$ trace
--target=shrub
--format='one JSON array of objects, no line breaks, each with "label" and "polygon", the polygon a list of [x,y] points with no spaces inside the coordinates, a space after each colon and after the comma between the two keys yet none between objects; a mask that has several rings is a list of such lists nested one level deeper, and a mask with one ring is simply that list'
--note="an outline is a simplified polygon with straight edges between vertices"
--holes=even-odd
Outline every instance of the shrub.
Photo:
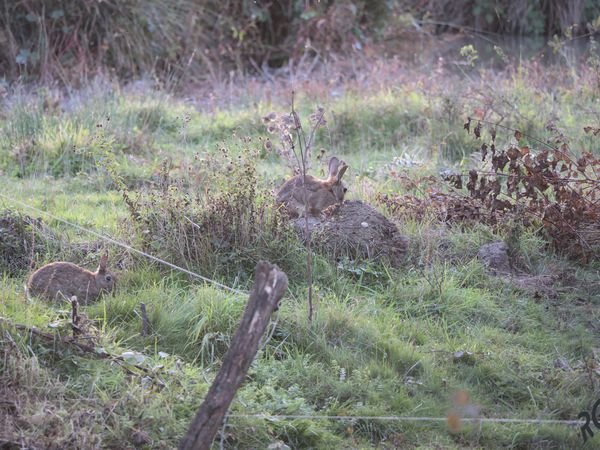
[{"label": "shrub", "polygon": [[6,273],[12,276],[17,276],[28,270],[32,264],[39,256],[44,254],[51,248],[56,248],[59,242],[59,238],[39,220],[16,212],[9,209],[0,212],[0,273]]},{"label": "shrub", "polygon": [[82,81],[108,68],[124,79],[147,74],[157,74],[169,80],[210,75],[215,79],[232,69],[258,68],[263,63],[273,67],[280,66],[292,56],[297,56],[308,48],[325,56],[332,51],[351,50],[364,38],[364,30],[382,18],[388,9],[385,1],[359,2],[340,0],[329,2],[310,2],[287,0],[275,2],[198,0],[183,0],[175,3],[152,0],[77,0],[66,2],[58,0],[2,0],[0,12],[0,72],[8,74],[12,78],[34,78],[46,81],[54,79]]},{"label": "shrub", "polygon": [[[582,151],[579,157],[572,154],[567,138],[549,122],[546,128],[554,133],[553,146],[511,128],[500,126],[514,132],[514,138],[504,150],[496,149],[496,125],[483,120],[472,120],[477,124],[472,128],[470,117],[464,127],[468,133],[472,131],[476,139],[482,139],[482,124],[489,123],[490,144],[483,142],[480,148],[482,160],[480,167],[469,171],[468,175],[457,173],[447,173],[442,176],[449,184],[449,192],[443,192],[433,185],[439,183],[435,177],[423,178],[412,184],[427,182],[428,187],[424,196],[379,194],[376,199],[399,218],[410,216],[420,220],[430,217],[449,224],[482,223],[494,226],[515,225],[541,229],[557,250],[573,258],[586,260],[600,257],[600,208],[597,203],[600,196],[600,159],[591,152]],[[600,128],[585,127],[584,131],[589,134],[600,134]],[[542,145],[543,149],[536,149],[531,145],[524,145],[527,141]],[[463,191],[463,180],[468,181],[465,185],[468,195]],[[399,177],[403,182],[407,177]]]},{"label": "shrub", "polygon": [[323,1],[285,0],[275,2],[198,0],[181,0],[175,3],[152,0],[75,0],[67,2],[59,0],[2,0],[0,12],[0,71],[11,78],[71,81],[79,82],[107,69],[125,79],[147,74],[156,74],[169,81],[202,77],[207,73],[215,80],[231,70],[257,70],[261,67],[280,67],[290,59],[308,54],[327,59],[333,54],[361,52],[367,42],[378,41],[384,45],[415,34],[413,16],[440,31],[462,27],[510,34],[550,35],[563,32],[569,37],[574,33],[582,34],[596,26],[600,8],[591,0],[575,4],[556,0],[540,2],[477,0],[473,2],[441,0],[391,2],[382,0],[370,1],[345,0]]},{"label": "shrub", "polygon": [[303,250],[292,230],[281,220],[270,192],[259,185],[255,164],[256,153],[249,150],[246,156],[231,157],[227,149],[221,148],[218,156],[201,159],[198,155],[187,171],[194,176],[194,183],[181,179],[171,178],[168,160],[162,165],[157,178],[156,186],[136,193],[128,190],[112,170],[113,175],[128,207],[130,216],[125,224],[126,232],[136,237],[144,249],[174,263],[203,274],[218,274],[232,280],[241,278],[243,283],[258,260],[267,259],[279,265],[290,275],[298,272],[295,256],[301,257]]}]

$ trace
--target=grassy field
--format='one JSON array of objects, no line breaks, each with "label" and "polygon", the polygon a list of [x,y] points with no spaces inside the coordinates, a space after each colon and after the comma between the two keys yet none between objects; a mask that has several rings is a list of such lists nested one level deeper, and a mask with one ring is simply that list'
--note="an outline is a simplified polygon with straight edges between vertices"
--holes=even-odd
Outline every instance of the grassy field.
[{"label": "grassy field", "polygon": [[[574,449],[583,444],[577,427],[562,425],[466,423],[450,430],[446,422],[404,422],[379,419],[280,419],[268,415],[317,415],[446,417],[453,408],[492,418],[575,419],[599,397],[599,337],[600,267],[596,258],[583,265],[555,250],[540,229],[468,223],[451,227],[431,217],[395,216],[377,201],[378,194],[423,194],[428,185],[421,178],[446,169],[464,171],[480,165],[479,144],[462,128],[466,117],[482,115],[542,140],[553,136],[546,126],[550,120],[569,138],[572,150],[600,153],[600,138],[582,130],[585,125],[600,127],[600,81],[593,60],[576,67],[544,68],[529,62],[500,71],[472,70],[463,74],[446,68],[411,72],[394,62],[374,64],[359,77],[328,82],[328,74],[291,85],[286,79],[267,83],[250,80],[208,91],[167,93],[145,82],[124,86],[99,80],[82,90],[66,93],[49,88],[20,87],[6,92],[0,112],[0,208],[4,217],[25,214],[42,218],[47,228],[39,232],[34,251],[0,240],[1,255],[32,251],[36,265],[65,258],[93,269],[102,248],[96,237],[15,203],[21,202],[146,251],[230,286],[248,290],[255,261],[264,257],[279,265],[290,277],[290,289],[268,332],[273,335],[260,350],[214,447],[241,448]],[[154,263],[117,246],[106,244],[119,277],[118,292],[82,309],[95,345],[123,359],[105,359],[39,340],[2,322],[0,386],[0,441],[38,448],[174,448],[187,428],[221,363],[246,302],[246,296],[227,293]],[[289,113],[292,88],[298,110],[308,129],[308,116],[322,104],[328,124],[316,134],[316,147],[348,161],[349,198],[367,201],[393,218],[410,245],[403,266],[331,260],[320,253],[315,259],[316,308],[313,323],[307,322],[305,250],[296,235],[272,213],[272,193],[291,172],[277,152],[277,136],[268,132],[262,118],[271,112]],[[69,307],[26,298],[23,287],[31,257],[25,266],[2,265],[0,316],[48,332],[69,333]],[[506,240],[518,274],[493,275],[476,256],[481,245]],[[149,305],[150,336],[140,336],[139,302]],[[203,217],[204,232],[195,234],[185,224],[188,217]],[[513,133],[498,131],[498,147],[510,141]],[[323,174],[325,164],[314,159],[312,173]],[[467,358],[455,358],[457,351],[472,352]],[[597,434],[586,448],[600,445]]]}]

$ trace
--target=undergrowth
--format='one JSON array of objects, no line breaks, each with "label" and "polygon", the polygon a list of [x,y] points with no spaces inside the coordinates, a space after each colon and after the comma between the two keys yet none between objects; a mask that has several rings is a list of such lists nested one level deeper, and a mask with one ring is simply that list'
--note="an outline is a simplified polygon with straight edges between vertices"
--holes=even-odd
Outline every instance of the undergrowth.
[{"label": "undergrowth", "polygon": [[415,45],[418,39],[443,31],[471,31],[554,37],[555,45],[560,46],[559,35],[566,40],[598,30],[600,8],[591,0],[565,4],[559,1],[541,2],[531,5],[521,1],[499,1],[492,3],[484,0],[451,2],[447,0],[420,2],[408,0],[389,2],[379,0],[368,3],[348,0],[337,0],[329,2],[288,0],[276,2],[193,0],[182,0],[175,4],[150,0],[132,0],[127,2],[79,0],[69,2],[29,0],[4,1],[0,13],[0,70],[11,79],[35,80],[44,82],[59,81],[66,84],[86,82],[99,71],[116,73],[121,79],[130,79],[149,74],[159,78],[164,85],[171,86],[209,78],[214,82],[238,72],[268,73],[290,63],[291,68],[298,61],[329,61],[340,57],[363,58],[375,47],[380,53],[391,54],[402,45]]},{"label": "undergrowth", "polygon": [[[577,448],[582,442],[575,428],[545,425],[455,422],[455,410],[486,417],[575,419],[581,410],[590,410],[598,390],[598,262],[591,255],[585,263],[566,258],[539,221],[525,222],[520,204],[538,164],[554,164],[554,157],[526,139],[531,135],[543,141],[557,132],[544,128],[551,114],[543,107],[552,100],[554,122],[570,140],[569,178],[583,156],[588,177],[598,154],[597,116],[588,113],[598,100],[590,71],[554,84],[525,63],[521,68],[458,85],[454,96],[442,76],[362,91],[353,83],[340,99],[321,87],[297,95],[302,118],[314,109],[315,96],[326,102],[327,124],[315,134],[315,149],[342,156],[348,164],[348,197],[371,203],[391,218],[409,242],[407,263],[398,267],[368,262],[360,265],[316,255],[314,262],[314,319],[306,321],[305,251],[299,239],[273,208],[273,193],[291,173],[274,150],[261,118],[273,111],[287,111],[286,95],[240,99],[236,108],[209,106],[151,90],[97,85],[84,93],[59,94],[55,103],[40,100],[54,91],[13,92],[0,113],[0,159],[3,194],[145,250],[168,261],[242,289],[249,287],[253,265],[263,257],[279,265],[290,277],[290,289],[274,320],[215,444],[230,448]],[[246,296],[222,292],[116,247],[110,249],[119,280],[116,293],[80,310],[89,332],[87,343],[115,356],[80,351],[59,339],[51,342],[2,320],[0,346],[1,425],[8,445],[83,449],[95,445],[117,448],[173,448],[188,426],[222,361],[245,304]],[[27,268],[60,258],[88,266],[99,251],[94,239],[44,215],[39,222],[15,211],[17,207],[3,198],[0,220],[1,257],[0,317],[54,335],[72,335],[69,306],[26,298],[22,288]],[[482,169],[481,142],[476,147],[462,125],[470,115],[472,131],[480,120],[505,116],[504,123],[522,131],[518,155],[510,148],[514,133],[497,135],[495,158],[504,152],[518,170],[485,168],[489,173],[518,175],[518,190],[500,182],[501,199],[516,207],[496,211],[479,177],[467,188],[469,169]],[[360,418],[338,420],[267,417],[275,414],[373,416],[405,415],[450,418],[449,423],[405,422]],[[482,245],[505,241],[512,271],[498,274],[478,257]],[[467,177],[462,188],[450,186],[438,173],[443,168]],[[141,336],[140,302],[148,307],[149,333]],[[560,162],[547,175],[559,186],[566,186]],[[550,204],[560,198],[536,185],[533,190]],[[321,177],[322,163],[317,160],[310,173]],[[481,90],[482,86],[497,82],[497,90]],[[530,165],[525,146],[537,163]],[[17,261],[19,271],[5,265]]]},{"label": "undergrowth", "polygon": [[244,284],[249,280],[245,278],[259,260],[268,260],[277,264],[291,276],[295,278],[303,251],[297,238],[274,205],[272,194],[265,188],[260,186],[254,160],[258,155],[249,141],[242,154],[231,156],[226,148],[221,147],[216,155],[207,156],[201,160],[197,154],[193,162],[185,168],[193,180],[194,184],[187,184],[184,179],[177,179],[170,175],[169,161],[165,161],[158,171],[156,185],[137,192],[128,189],[113,168],[108,169],[120,190],[130,215],[129,220],[124,223],[124,234],[130,236],[131,242],[148,252],[200,273],[215,275]]}]

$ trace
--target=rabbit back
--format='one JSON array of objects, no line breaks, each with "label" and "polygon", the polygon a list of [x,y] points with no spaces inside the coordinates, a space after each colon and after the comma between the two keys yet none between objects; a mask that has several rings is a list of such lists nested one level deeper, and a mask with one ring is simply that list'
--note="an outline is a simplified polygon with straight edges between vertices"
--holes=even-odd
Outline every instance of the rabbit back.
[{"label": "rabbit back", "polygon": [[96,274],[69,262],[55,262],[43,266],[32,274],[27,284],[27,288],[31,294],[50,300],[59,300],[64,298],[69,299],[73,296],[77,296],[79,302],[84,304],[97,299],[101,292],[96,281]]},{"label": "rabbit back", "polygon": [[301,175],[297,175],[287,181],[282,187],[278,193],[276,200],[277,204],[283,206],[291,217],[296,217],[303,216],[306,205],[303,193],[306,188],[306,201],[309,216],[318,216],[322,210],[334,204],[338,203],[339,199],[336,196],[331,184],[329,182],[317,179],[309,175],[305,177],[303,186]]}]

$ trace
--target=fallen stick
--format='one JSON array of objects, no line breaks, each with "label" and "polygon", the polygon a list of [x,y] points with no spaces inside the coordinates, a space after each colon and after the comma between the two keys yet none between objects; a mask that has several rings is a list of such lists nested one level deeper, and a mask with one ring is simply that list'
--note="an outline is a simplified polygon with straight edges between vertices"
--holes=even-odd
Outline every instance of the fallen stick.
[{"label": "fallen stick", "polygon": [[80,319],[78,313],[78,301],[76,296],[72,296],[70,302],[72,307],[72,311],[71,326],[73,330],[73,338],[74,338],[79,334],[81,334],[82,330],[80,329],[79,324]]},{"label": "fallen stick", "polygon": [[0,323],[18,330],[24,331],[45,341],[54,345],[58,343],[73,347],[83,353],[91,354],[96,357],[102,359],[109,359],[119,365],[132,375],[139,376],[139,373],[137,373],[128,366],[134,367],[139,370],[150,376],[155,377],[158,385],[162,387],[164,384],[149,368],[128,362],[123,356],[111,354],[102,349],[86,344],[79,342],[76,337],[64,336],[44,332],[34,326],[28,326],[23,324],[15,323],[9,319],[0,316]]},{"label": "fallen stick", "polygon": [[47,333],[40,330],[34,326],[28,326],[23,324],[15,323],[9,319],[0,317],[0,323],[3,323],[18,330],[25,331],[30,334],[39,337],[44,340],[53,343],[57,341],[74,347],[83,352],[90,353],[94,353],[97,357],[104,358],[108,358],[112,356],[111,354],[96,351],[95,347],[79,342],[73,337],[66,336],[62,337],[56,334]]}]

